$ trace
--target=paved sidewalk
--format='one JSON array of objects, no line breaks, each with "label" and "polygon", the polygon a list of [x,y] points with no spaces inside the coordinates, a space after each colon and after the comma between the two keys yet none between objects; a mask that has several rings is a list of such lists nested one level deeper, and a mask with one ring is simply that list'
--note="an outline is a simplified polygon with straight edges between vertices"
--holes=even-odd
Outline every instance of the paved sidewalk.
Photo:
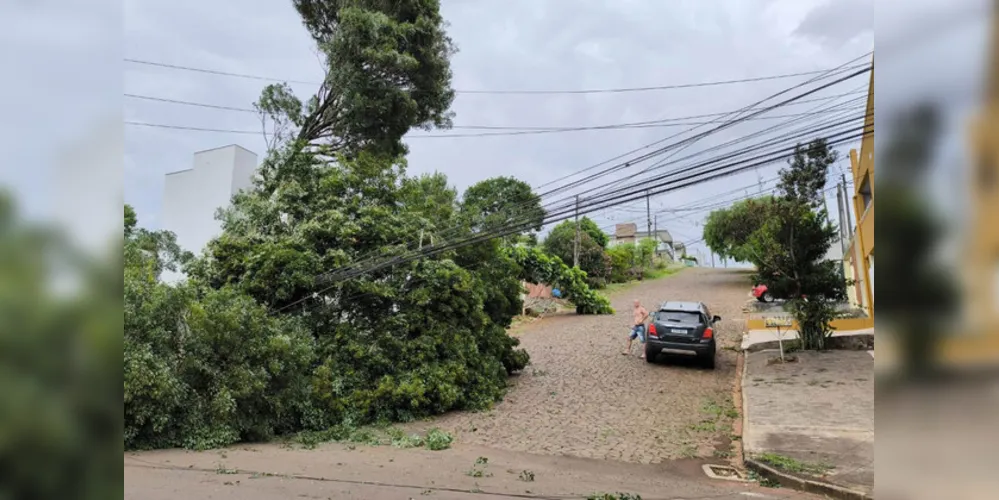
[{"label": "paved sidewalk", "polygon": [[[741,349],[746,350],[756,350],[776,348],[777,343],[781,341],[786,342],[798,339],[798,330],[783,330],[779,337],[776,329],[762,329],[760,330],[751,330],[743,334]],[[869,343],[866,338],[873,338],[875,330],[871,329],[835,331],[830,336],[830,342],[836,342],[844,348],[864,349]]]},{"label": "paved sidewalk", "polygon": [[312,450],[286,448],[279,445],[247,445],[206,452],[176,450],[130,453],[124,454],[124,499],[130,500],[214,499],[219,500],[337,499],[382,500],[426,499],[431,500],[576,498],[581,499],[598,492],[628,492],[649,499],[689,499],[740,500],[751,498],[762,500],[816,499],[811,495],[791,490],[766,488],[754,483],[710,479],[704,474],[698,461],[686,460],[654,465],[539,455],[463,445],[442,451],[329,443]]},{"label": "paved sidewalk", "polygon": [[765,454],[796,469],[795,475],[816,479],[869,494],[873,493],[874,473],[874,359],[868,352],[839,350],[819,352],[796,352],[797,362],[768,364],[768,360],[779,355],[776,351],[766,350],[757,352],[747,352],[743,386],[745,420],[743,433],[744,451],[747,457],[757,458]]}]

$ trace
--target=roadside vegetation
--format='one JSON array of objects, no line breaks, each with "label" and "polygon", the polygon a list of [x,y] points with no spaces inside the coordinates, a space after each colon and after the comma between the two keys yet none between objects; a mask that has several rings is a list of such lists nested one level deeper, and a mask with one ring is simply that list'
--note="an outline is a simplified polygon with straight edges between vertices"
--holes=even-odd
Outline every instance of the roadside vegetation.
[{"label": "roadside vegetation", "polygon": [[808,350],[825,348],[825,341],[832,332],[829,323],[836,315],[835,301],[844,301],[848,284],[842,273],[842,262],[825,259],[830,246],[838,241],[838,232],[831,224],[823,204],[828,169],[838,158],[837,152],[830,149],[826,140],[819,138],[807,144],[796,146],[794,154],[780,174],[777,195],[745,200],[711,213],[704,227],[704,241],[713,252],[736,261],[751,262],[757,269],[752,282],[764,284],[775,296],[788,297],[786,307],[800,326],[801,348]]},{"label": "roadside vegetation", "polygon": [[[326,82],[307,100],[298,99],[284,83],[266,86],[256,106],[272,133],[268,152],[252,188],[235,196],[230,206],[218,214],[223,231],[196,257],[178,246],[172,233],[142,229],[130,206],[124,208],[124,445],[126,449],[181,447],[201,449],[296,435],[306,439],[359,439],[356,429],[372,423],[404,422],[453,410],[488,408],[506,392],[508,375],[523,370],[530,358],[506,331],[521,308],[522,281],[558,286],[580,314],[612,314],[608,300],[592,290],[590,276],[534,244],[546,213],[528,184],[508,176],[484,180],[459,195],[443,174],[407,175],[403,135],[415,127],[450,127],[452,92],[449,58],[454,51],[435,1],[325,3],[305,0],[294,3],[326,62]],[[512,225],[521,231],[409,260],[398,259],[434,243],[459,241]],[[397,437],[398,446],[450,447],[451,436],[437,432],[415,439]],[[183,271],[188,279],[170,285],[161,279],[165,271]]]}]

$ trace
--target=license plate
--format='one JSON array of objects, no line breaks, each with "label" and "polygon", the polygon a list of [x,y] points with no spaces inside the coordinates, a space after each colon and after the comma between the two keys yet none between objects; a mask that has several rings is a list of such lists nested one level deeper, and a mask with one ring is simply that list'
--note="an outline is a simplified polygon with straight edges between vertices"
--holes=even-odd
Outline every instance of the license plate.
[{"label": "license plate", "polygon": [[688,332],[687,330],[683,329],[671,329],[671,333],[678,334],[686,335]]}]

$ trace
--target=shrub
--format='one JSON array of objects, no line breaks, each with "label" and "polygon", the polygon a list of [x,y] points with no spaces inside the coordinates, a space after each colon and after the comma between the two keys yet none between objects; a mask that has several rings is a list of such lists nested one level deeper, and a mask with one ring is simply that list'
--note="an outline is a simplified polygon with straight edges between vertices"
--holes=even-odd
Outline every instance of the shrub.
[{"label": "shrub", "polygon": [[287,320],[269,317],[264,309],[232,289],[208,290],[198,294],[189,286],[173,287],[126,272],[126,292],[124,355],[125,448],[157,448],[183,446],[191,448],[219,447],[243,440],[259,440],[299,429],[309,393],[309,373],[314,354],[313,341],[301,327]]},{"label": "shrub", "polygon": [[453,437],[452,435],[437,428],[432,428],[427,433],[425,438],[426,448],[435,451],[449,449],[453,441]]}]

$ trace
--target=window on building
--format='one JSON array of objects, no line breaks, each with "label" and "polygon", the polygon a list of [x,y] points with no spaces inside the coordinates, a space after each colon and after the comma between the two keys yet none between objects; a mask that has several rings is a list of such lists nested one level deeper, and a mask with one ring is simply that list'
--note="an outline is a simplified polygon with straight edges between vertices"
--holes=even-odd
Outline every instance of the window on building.
[{"label": "window on building", "polygon": [[870,176],[869,174],[864,177],[859,189],[859,193],[862,199],[863,205],[863,210],[865,213],[872,202],[873,196],[870,184]]}]

